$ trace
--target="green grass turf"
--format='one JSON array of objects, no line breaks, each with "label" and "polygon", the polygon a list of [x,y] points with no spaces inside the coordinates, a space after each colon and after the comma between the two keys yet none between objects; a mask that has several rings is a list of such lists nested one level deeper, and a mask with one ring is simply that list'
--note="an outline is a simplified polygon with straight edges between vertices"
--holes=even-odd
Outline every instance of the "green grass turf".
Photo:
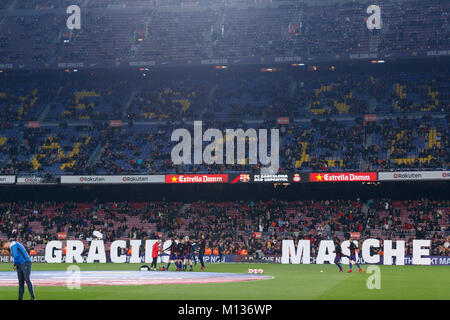
[{"label": "green grass turf", "polygon": [[[207,264],[206,272],[223,272],[246,273],[249,268],[264,268],[264,274],[274,276],[273,280],[265,280],[233,283],[203,284],[154,285],[140,286],[82,286],[80,290],[70,290],[65,287],[35,287],[36,299],[67,299],[71,300],[94,299],[104,299],[108,300],[119,299],[200,299],[204,300],[213,299],[268,299],[272,300],[335,299],[450,299],[450,268],[445,266],[381,266],[381,290],[369,290],[366,285],[367,279],[371,275],[365,272],[339,273],[336,265],[290,265],[268,264]],[[77,264],[83,270],[138,270],[139,264]],[[35,263],[32,267],[33,271],[64,270],[69,266],[65,264],[41,264]],[[0,300],[17,299],[17,287],[0,287]],[[0,264],[0,271],[12,271],[12,264]],[[24,300],[29,298],[26,288]],[[200,271],[198,264],[195,271]],[[345,271],[349,268],[345,265]]]}]

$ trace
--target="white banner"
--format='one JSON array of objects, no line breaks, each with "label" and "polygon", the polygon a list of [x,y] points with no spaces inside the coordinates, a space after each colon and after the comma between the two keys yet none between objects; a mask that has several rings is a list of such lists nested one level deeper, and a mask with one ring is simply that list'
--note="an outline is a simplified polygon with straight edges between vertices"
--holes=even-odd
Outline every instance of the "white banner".
[{"label": "white banner", "polygon": [[[354,259],[356,261],[361,253],[363,261],[373,264],[381,263],[385,265],[393,265],[395,260],[395,265],[405,265],[405,240],[383,240],[383,253],[382,257],[377,253],[372,253],[370,248],[381,248],[380,240],[376,239],[367,239],[360,245],[354,240],[356,247]],[[327,262],[331,264],[336,263],[348,264],[351,253],[350,250],[350,241],[348,240],[335,244],[333,240],[320,240],[317,256],[315,263],[320,264]],[[311,244],[309,240],[298,240],[296,244],[294,240],[282,239],[282,253],[281,264],[311,264]],[[431,265],[430,252],[431,240],[418,240],[413,240],[412,264],[419,265]],[[341,255],[336,258],[337,251],[336,245],[341,248]],[[359,249],[362,249],[360,254]]]},{"label": "white banner", "polygon": [[407,171],[403,172],[378,172],[378,180],[383,181],[391,181],[414,180],[441,180],[450,179],[450,171]]},{"label": "white banner", "polygon": [[427,56],[443,56],[450,55],[450,50],[436,50],[432,51],[427,51]]},{"label": "white banner", "polygon": [[144,67],[151,66],[155,66],[156,62],[154,61],[137,61],[133,62],[129,62],[129,66]]},{"label": "white banner", "polygon": [[114,176],[98,175],[96,176],[61,176],[61,184],[128,184],[133,183],[137,184],[142,183],[165,183],[165,175],[126,175]]},{"label": "white banner", "polygon": [[84,67],[84,63],[82,62],[71,62],[69,63],[58,63],[58,68],[71,68]]},{"label": "white banner", "polygon": [[43,178],[41,177],[18,177],[17,180],[17,184],[42,184],[43,180]]},{"label": "white banner", "polygon": [[279,174],[277,175],[254,175],[253,178],[254,182],[289,182],[289,176],[286,174]]},{"label": "white banner", "polygon": [[14,184],[15,182],[15,176],[0,176],[0,184]]}]

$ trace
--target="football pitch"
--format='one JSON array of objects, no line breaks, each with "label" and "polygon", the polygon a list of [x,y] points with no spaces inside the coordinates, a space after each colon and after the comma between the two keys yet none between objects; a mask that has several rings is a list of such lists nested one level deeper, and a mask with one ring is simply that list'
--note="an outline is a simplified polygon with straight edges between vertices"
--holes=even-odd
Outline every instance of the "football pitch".
[{"label": "football pitch", "polygon": [[[348,266],[344,266],[344,273],[339,273],[336,265],[314,265],[244,264],[207,264],[204,271],[199,271],[199,264],[195,267],[194,272],[204,273],[208,272],[246,274],[249,268],[265,269],[263,274],[274,278],[263,280],[223,283],[177,284],[135,285],[105,285],[83,286],[79,289],[69,289],[65,286],[35,286],[35,292],[37,300],[124,300],[155,299],[190,300],[194,299],[207,300],[219,300],[223,299],[238,300],[309,300],[360,299],[393,299],[397,300],[412,299],[450,300],[450,268],[445,266],[380,266],[380,289],[368,289],[367,284],[368,278],[373,275],[365,271],[361,272],[346,273]],[[77,264],[82,271],[137,271],[141,264]],[[65,271],[69,264],[43,264],[35,263],[32,267],[32,281],[34,271]],[[0,288],[0,300],[13,300],[17,299],[18,286],[5,286]],[[12,264],[0,264],[0,272],[12,271]],[[30,299],[26,288],[24,299]],[[363,265],[364,271],[369,266]]]}]

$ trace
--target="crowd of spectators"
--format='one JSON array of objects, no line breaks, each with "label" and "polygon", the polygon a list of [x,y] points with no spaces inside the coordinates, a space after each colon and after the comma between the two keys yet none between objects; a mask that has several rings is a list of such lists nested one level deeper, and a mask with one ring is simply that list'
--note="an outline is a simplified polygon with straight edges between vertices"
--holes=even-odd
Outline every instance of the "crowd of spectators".
[{"label": "crowd of spectators", "polygon": [[416,168],[423,169],[441,167],[446,167],[448,163],[447,144],[448,146],[448,134],[441,134],[447,130],[444,129],[445,123],[440,120],[434,120],[424,115],[421,119],[412,119],[398,118],[394,121],[385,121],[378,123],[371,123],[366,130],[366,134],[370,135],[372,139],[372,144],[365,149],[362,157],[367,160],[371,168],[378,168],[383,170]]},{"label": "crowd of spectators", "polygon": [[[243,57],[266,56],[316,56],[322,54],[337,56],[364,53],[388,54],[394,52],[404,52],[409,54],[414,51],[449,49],[449,2],[439,0],[398,2],[390,1],[382,4],[382,30],[368,30],[366,23],[368,16],[365,9],[372,3],[357,1],[346,1],[325,5],[312,6],[295,4],[268,8],[264,6],[248,7],[227,5],[228,1],[217,1],[218,9],[206,8],[201,1],[187,2],[174,1],[180,6],[179,11],[165,10],[158,6],[171,5],[166,1],[158,2],[139,8],[140,1],[90,1],[34,0],[30,1],[14,1],[14,9],[7,3],[5,9],[28,10],[27,15],[6,17],[7,22],[0,26],[0,56],[3,63],[58,62],[84,62],[88,63],[156,60],[160,61]],[[83,27],[79,30],[67,31],[65,11],[53,11],[71,4],[83,5]],[[114,13],[99,9],[110,5],[116,5]],[[180,7],[188,3],[195,4],[187,10]],[[140,8],[131,12],[124,9]]]},{"label": "crowd of spectators", "polygon": [[[0,173],[5,174],[108,174],[212,173],[260,173],[261,162],[226,164],[214,164],[205,164],[195,165],[192,157],[190,163],[178,164],[173,163],[171,154],[178,141],[171,141],[172,132],[180,128],[185,128],[194,136],[192,123],[183,124],[172,122],[143,125],[127,125],[123,127],[110,127],[108,123],[101,122],[94,125],[71,127],[30,128],[26,129],[15,128],[5,129],[4,134],[0,134]],[[425,116],[417,119],[400,118],[366,123],[361,119],[355,121],[319,120],[281,125],[274,122],[248,124],[231,121],[225,122],[203,121],[203,131],[207,128],[215,128],[221,131],[226,139],[226,129],[256,130],[269,127],[279,129],[280,145],[280,172],[323,171],[400,170],[424,170],[437,169],[446,170],[449,164],[448,139],[448,121],[444,118],[436,119]],[[252,141],[245,141],[247,157],[248,148]],[[237,148],[231,152],[237,157]],[[190,144],[193,151],[193,139]],[[209,143],[204,141],[204,148]]]},{"label": "crowd of spectators", "polygon": [[[174,165],[171,160],[171,152],[176,143],[171,141],[171,134],[177,128],[186,128],[193,134],[192,120],[203,120],[203,129],[216,128],[225,133],[225,129],[262,129],[278,128],[280,132],[280,170],[286,172],[316,170],[328,171],[357,170],[400,170],[446,169],[449,163],[448,142],[448,114],[450,103],[450,85],[441,72],[431,75],[427,73],[394,73],[378,77],[360,74],[332,74],[312,76],[309,80],[291,75],[227,74],[209,82],[203,77],[188,78],[182,81],[177,79],[151,79],[140,82],[125,80],[117,81],[92,77],[42,84],[40,79],[17,82],[2,81],[0,92],[0,174],[36,173],[41,174],[96,174],[187,173],[258,172],[261,164],[209,165]],[[27,121],[41,119],[40,128],[27,128]],[[427,109],[415,110],[404,107],[411,104],[434,106]],[[278,117],[289,117],[289,124],[277,123]],[[115,120],[119,127],[111,126],[109,120]],[[368,114],[374,114],[368,121],[364,116]]]},{"label": "crowd of spectators", "polygon": [[130,97],[133,85],[130,81],[122,80],[112,80],[104,79],[101,81],[87,79],[71,81],[61,85],[58,89],[50,102],[50,109],[45,119],[62,121],[69,120],[94,120],[121,119],[123,110]]},{"label": "crowd of spectators", "polygon": [[67,202],[63,203],[34,201],[0,204],[0,230],[2,238],[19,239],[29,247],[41,252],[49,240],[57,239],[58,233],[66,233],[69,239],[79,239],[88,242],[94,230],[101,231],[104,241],[109,242],[119,239],[154,239],[160,237],[166,239],[188,235],[193,239],[199,239],[202,234],[206,237],[209,249],[220,249],[221,254],[239,254],[243,249],[250,255],[281,255],[281,240],[286,239],[306,239],[311,241],[312,255],[316,255],[320,240],[342,241],[349,238],[351,233],[359,233],[361,239],[372,238],[400,240],[406,240],[406,255],[412,255],[412,239],[432,239],[430,255],[449,256],[449,243],[450,237],[449,218],[450,202],[422,199],[401,201],[388,199],[366,200],[326,200],[284,201],[275,199],[268,201],[238,201],[224,202],[198,201],[184,205],[179,202],[171,202],[164,200],[156,202],[132,203],[122,201],[103,203],[96,202],[84,203]]},{"label": "crowd of spectators", "polygon": [[[306,74],[245,72],[221,73],[213,77],[209,75],[197,75],[193,77],[186,75],[176,75],[168,77],[163,74],[152,74],[152,78],[111,80],[111,75],[78,77],[52,81],[44,83],[38,74],[24,81],[11,81],[7,79],[1,79],[0,100],[0,112],[3,121],[35,120],[41,116],[42,120],[61,120],[118,119],[139,121],[158,120],[240,119],[272,119],[280,117],[349,116],[361,116],[374,113],[445,113],[450,111],[450,83],[447,78],[447,72],[425,72],[412,71],[408,72],[391,72],[380,75],[371,75],[364,72],[340,73],[331,72]],[[51,107],[49,112],[42,114],[47,103]]]},{"label": "crowd of spectators", "polygon": [[207,108],[207,97],[211,88],[207,81],[203,80],[198,81],[186,79],[184,80],[167,81],[144,83],[139,85],[127,110],[127,119],[139,121],[153,120],[165,120],[169,119],[175,121],[186,119],[193,119],[199,116],[200,113]]}]

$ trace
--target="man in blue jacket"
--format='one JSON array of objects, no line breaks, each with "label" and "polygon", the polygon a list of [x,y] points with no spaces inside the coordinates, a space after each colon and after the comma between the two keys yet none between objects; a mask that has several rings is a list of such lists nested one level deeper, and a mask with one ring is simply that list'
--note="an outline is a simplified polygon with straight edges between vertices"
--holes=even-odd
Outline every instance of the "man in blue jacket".
[{"label": "man in blue jacket", "polygon": [[22,300],[24,292],[24,285],[26,282],[31,298],[31,300],[35,300],[33,286],[30,279],[31,267],[31,260],[26,250],[22,244],[18,242],[14,241],[1,241],[1,247],[4,255],[9,253],[12,255],[14,262],[14,268],[17,272],[19,283],[19,300]]}]

